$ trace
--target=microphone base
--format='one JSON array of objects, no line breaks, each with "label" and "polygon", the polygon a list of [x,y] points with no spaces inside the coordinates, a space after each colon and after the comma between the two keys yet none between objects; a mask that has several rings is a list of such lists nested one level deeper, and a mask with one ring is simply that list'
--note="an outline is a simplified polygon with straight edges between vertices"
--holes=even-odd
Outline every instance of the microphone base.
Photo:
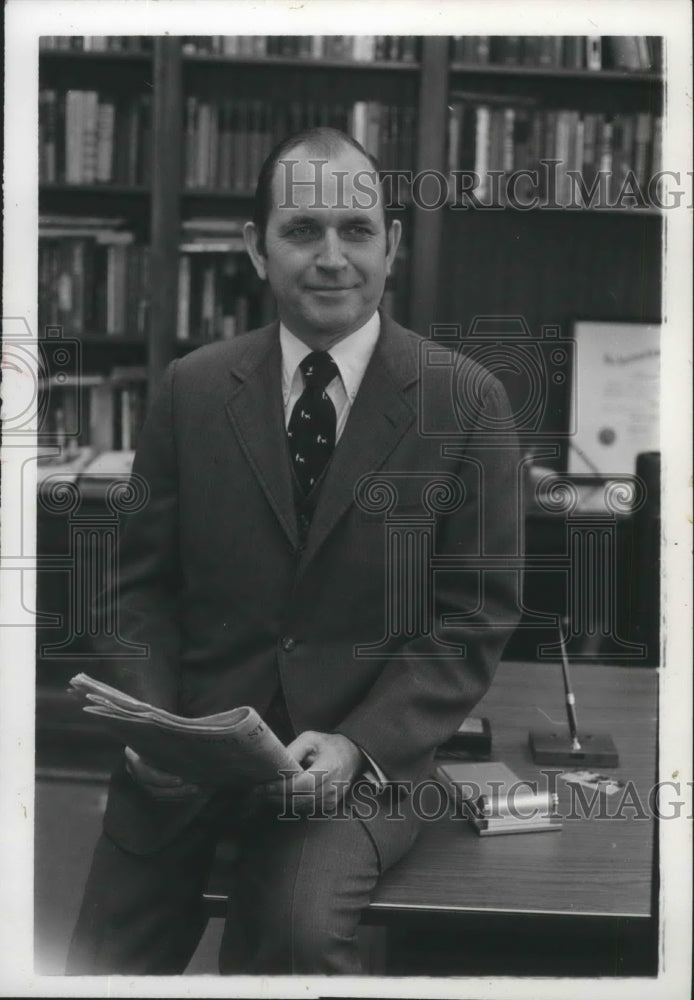
[{"label": "microphone base", "polygon": [[565,733],[533,730],[529,734],[529,743],[534,761],[538,764],[579,765],[597,765],[605,767],[616,767],[619,763],[618,753],[611,737],[607,734],[579,734],[580,750],[573,749],[570,735]]}]

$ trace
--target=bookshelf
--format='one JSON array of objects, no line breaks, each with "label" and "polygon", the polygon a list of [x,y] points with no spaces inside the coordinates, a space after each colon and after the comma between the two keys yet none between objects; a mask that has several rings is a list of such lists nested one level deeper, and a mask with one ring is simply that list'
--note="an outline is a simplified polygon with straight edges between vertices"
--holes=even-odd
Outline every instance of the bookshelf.
[{"label": "bookshelf", "polygon": [[[326,112],[384,141],[392,166],[449,175],[451,165],[451,111],[460,102],[477,118],[477,107],[530,109],[536,114],[571,112],[577,116],[662,115],[664,89],[657,50],[648,69],[629,45],[619,66],[608,42],[600,69],[561,64],[525,64],[523,39],[510,55],[492,39],[463,53],[461,41],[444,36],[421,37],[405,52],[399,42],[372,41],[359,55],[317,43],[310,53],[295,38],[251,52],[249,40],[193,40],[166,36],[149,39],[66,40],[40,50],[40,92],[56,92],[41,108],[40,255],[47,273],[62,274],[63,309],[47,314],[43,303],[40,321],[60,324],[81,349],[76,381],[58,384],[55,365],[43,373],[47,401],[45,423],[60,446],[61,431],[81,412],[82,426],[74,444],[64,441],[62,459],[44,470],[75,478],[101,450],[116,456],[97,470],[122,474],[151,390],[168,362],[213,337],[235,334],[272,316],[273,305],[239,252],[239,222],[250,216],[252,170],[247,163],[241,184],[228,171],[199,175],[204,183],[186,183],[186,124],[206,121],[208,150],[197,168],[212,164],[211,119],[217,118],[217,168],[221,141],[227,156],[239,154],[231,126],[250,111],[256,163],[270,136]],[[397,319],[426,336],[431,322],[459,324],[464,332],[479,315],[521,315],[535,334],[546,324],[559,325],[566,334],[575,318],[653,321],[660,316],[660,263],[663,214],[651,207],[518,209],[502,204],[478,211],[447,196],[440,210],[426,211],[403,197],[404,253],[398,261],[387,306]],[[129,177],[103,166],[98,179],[67,182],[55,148],[53,167],[46,165],[46,127],[55,146],[66,130],[54,120],[59,96],[70,90],[99,95],[87,98],[97,150],[111,111],[102,112],[99,136],[99,105],[138,108],[145,97],[146,114],[130,111],[132,130],[141,125],[140,159],[131,159]],[[72,626],[64,573],[41,572],[38,579],[38,608],[64,617],[62,628],[39,628],[39,644],[68,643]],[[147,257],[147,276],[109,331],[104,315],[117,313],[118,259],[131,251],[111,248],[137,248],[134,256]],[[38,551],[63,558],[69,544],[69,519],[63,512],[40,509]],[[545,430],[558,431],[568,422],[567,386],[550,385]],[[75,662],[45,659],[39,683],[60,686],[75,670]],[[85,516],[103,517],[103,487],[95,477],[82,492]],[[101,289],[77,320],[71,309],[80,284]],[[50,236],[47,230],[91,227],[91,236]],[[221,292],[222,308],[210,311],[211,289]],[[190,286],[187,307],[180,305],[184,283]],[[43,277],[41,295],[45,299],[52,283]],[[98,280],[87,283],[84,272],[91,267]]]},{"label": "bookshelf", "polygon": [[[396,318],[425,334],[431,321],[460,323],[465,330],[477,314],[522,314],[532,330],[550,322],[566,327],[574,317],[649,319],[659,315],[661,212],[647,204],[513,208],[506,200],[476,208],[459,195],[451,171],[490,169],[502,177],[557,153],[579,171],[617,165],[623,174],[633,167],[642,183],[657,165],[658,122],[663,110],[662,49],[659,38],[382,36],[165,36],[154,38],[47,38],[40,45],[40,324],[58,325],[80,341],[85,378],[130,368],[145,394],[171,359],[212,339],[235,335],[274,316],[273,302],[244,259],[240,225],[250,214],[253,183],[263,157],[281,135],[310,124],[333,124],[351,131],[390,168],[439,173],[450,185],[440,210],[426,211],[410,196],[404,199],[405,242],[386,303]],[[548,410],[563,421],[566,406],[557,389]]]}]

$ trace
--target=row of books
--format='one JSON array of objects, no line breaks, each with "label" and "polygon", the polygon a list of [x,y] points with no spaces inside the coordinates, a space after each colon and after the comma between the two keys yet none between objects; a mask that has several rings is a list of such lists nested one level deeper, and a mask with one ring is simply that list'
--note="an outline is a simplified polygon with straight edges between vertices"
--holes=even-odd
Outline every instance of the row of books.
[{"label": "row of books", "polygon": [[313,125],[328,125],[350,133],[377,159],[383,169],[414,169],[417,125],[415,108],[383,104],[377,101],[358,101],[350,106],[297,101],[268,104],[261,100],[225,99],[207,102],[190,95],[185,103],[184,144],[184,182],[187,188],[220,188],[244,194],[253,190],[263,161],[275,144],[287,135]]},{"label": "row of books", "polygon": [[102,220],[85,219],[71,224],[41,224],[39,232],[39,323],[41,327],[59,325],[71,334],[96,333],[102,331],[109,335],[145,336],[149,326],[150,298],[150,252],[148,247],[135,243],[133,233],[116,228],[107,228]]},{"label": "row of books", "polygon": [[179,260],[177,340],[208,341],[231,338],[246,331],[252,326],[251,309],[264,294],[264,288],[256,279],[249,260],[243,253],[198,253],[182,252]]},{"label": "row of books", "polygon": [[402,62],[413,63],[419,59],[420,41],[419,36],[363,35],[311,35],[273,36],[254,35],[250,36],[191,36],[183,38],[182,51],[188,55],[211,55],[229,57],[256,57],[275,56],[308,59]]},{"label": "row of books", "polygon": [[39,51],[100,52],[151,52],[153,47],[153,38],[149,36],[114,36],[110,35],[92,36],[49,36],[45,35],[39,37]]},{"label": "row of books", "polygon": [[46,456],[51,465],[75,459],[81,449],[89,448],[93,453],[115,450],[130,450],[136,447],[138,434],[145,417],[147,400],[146,370],[140,366],[115,366],[108,375],[88,376],[63,384],[51,380],[42,389],[50,394],[50,402],[39,430],[39,440],[51,443]]},{"label": "row of books", "polygon": [[[451,37],[451,58],[454,63],[477,65],[520,65],[534,68],[619,69],[638,71],[661,70],[663,65],[663,44],[660,36],[513,36],[467,36]],[[399,62],[412,63],[420,59],[420,36],[363,35],[223,36],[184,36],[181,50],[188,55],[209,55],[229,57],[256,57],[275,56],[309,59]],[[40,51],[95,52],[151,52],[153,39],[146,36],[105,36],[40,36],[39,44]]]},{"label": "row of books", "polygon": [[39,178],[42,183],[90,184],[115,183],[126,185],[148,184],[151,172],[151,98],[148,93],[119,99],[93,90],[67,90],[43,89],[39,95]]},{"label": "row of books", "polygon": [[208,341],[231,338],[254,326],[270,320],[275,314],[268,287],[260,282],[246,254],[242,232],[244,219],[223,218],[187,218],[182,224],[182,239],[180,246],[178,286],[177,337],[179,341]]},{"label": "row of books", "polygon": [[[234,241],[214,239],[196,244],[190,241],[182,244],[179,259],[177,326],[176,335],[179,341],[204,342],[230,338],[271,320],[275,314],[274,301],[267,285],[259,281],[249,260]],[[85,241],[67,239],[59,242],[41,241],[39,251],[39,325],[61,325],[70,334],[79,335],[87,330],[95,334],[105,330],[106,336],[117,333],[144,336],[148,309],[142,310],[142,302],[148,300],[148,290],[142,277],[138,276],[140,299],[137,303],[128,283],[128,271],[116,273],[112,255],[107,258],[106,266],[114,277],[105,279],[101,274],[91,289],[87,279],[93,263]],[[384,306],[395,309],[395,291],[391,281]],[[107,250],[127,250],[130,256],[146,249],[138,246],[112,247]],[[98,392],[93,394],[92,406],[105,406]],[[133,408],[135,403],[127,402],[128,407]]]},{"label": "row of books", "polygon": [[[477,193],[480,198],[489,197],[494,170],[507,175],[518,170],[539,170],[540,180],[548,174],[540,168],[540,161],[558,160],[556,198],[560,204],[571,204],[574,187],[569,171],[578,171],[589,189],[600,170],[607,175],[607,195],[611,200],[617,197],[630,170],[642,191],[647,188],[649,180],[661,167],[662,118],[647,112],[608,115],[567,110],[549,110],[528,106],[489,105],[471,98],[455,100],[450,106],[448,128],[448,169],[474,171],[480,177],[482,186]],[[521,199],[526,197],[520,192],[532,184],[531,178],[522,178],[516,192]],[[540,196],[551,193],[540,190]]]},{"label": "row of books", "polygon": [[663,69],[663,49],[661,37],[647,36],[522,36],[507,35],[503,36],[453,36],[451,40],[451,59],[453,63],[476,65],[522,66],[539,69],[580,69],[592,70],[615,69],[630,71],[657,71]]}]

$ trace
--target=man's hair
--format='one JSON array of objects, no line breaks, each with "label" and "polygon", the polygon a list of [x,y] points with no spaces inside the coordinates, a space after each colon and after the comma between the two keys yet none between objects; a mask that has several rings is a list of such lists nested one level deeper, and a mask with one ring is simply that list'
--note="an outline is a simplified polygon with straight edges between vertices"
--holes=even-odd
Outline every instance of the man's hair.
[{"label": "man's hair", "polygon": [[[272,188],[276,167],[291,151],[302,145],[307,146],[312,153],[329,158],[349,146],[362,154],[378,177],[380,173],[380,167],[376,158],[365,150],[359,142],[346,133],[331,127],[321,126],[306,129],[291,135],[280,141],[271,151],[263,163],[259,174],[254,198],[252,218],[257,231],[260,248],[264,252],[267,223],[273,206],[273,193]],[[384,205],[384,221],[387,221]]]}]

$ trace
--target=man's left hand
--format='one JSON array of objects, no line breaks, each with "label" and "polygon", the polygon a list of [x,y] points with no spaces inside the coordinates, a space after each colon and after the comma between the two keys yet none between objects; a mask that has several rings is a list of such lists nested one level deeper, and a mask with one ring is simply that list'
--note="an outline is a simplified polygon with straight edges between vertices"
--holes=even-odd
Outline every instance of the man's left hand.
[{"label": "man's left hand", "polygon": [[329,814],[340,801],[351,784],[366,764],[366,760],[360,749],[344,735],[304,731],[286,748],[306,770],[286,780],[274,781],[258,786],[257,794],[273,804],[301,813]]}]

